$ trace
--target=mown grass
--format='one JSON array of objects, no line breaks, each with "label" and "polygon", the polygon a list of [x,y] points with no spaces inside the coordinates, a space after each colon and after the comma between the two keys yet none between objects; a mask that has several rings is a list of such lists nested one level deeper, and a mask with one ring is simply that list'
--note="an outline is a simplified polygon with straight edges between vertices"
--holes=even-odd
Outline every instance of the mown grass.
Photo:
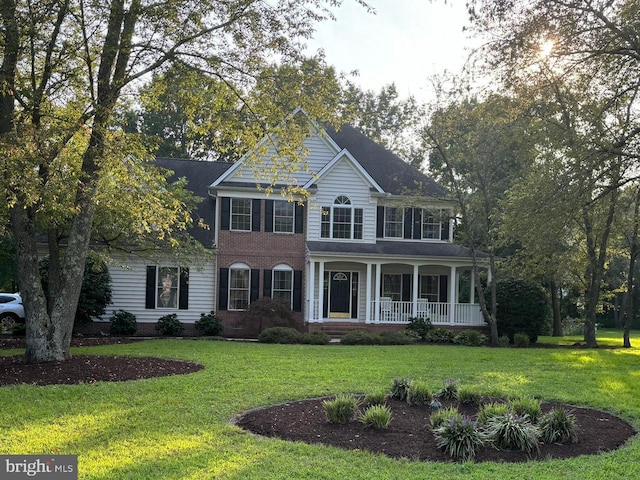
[{"label": "mown grass", "polygon": [[[273,345],[197,340],[156,340],[131,344],[75,349],[73,353],[153,356],[191,360],[204,364],[206,368],[195,374],[130,382],[38,387],[24,385],[0,388],[0,452],[7,454],[79,454],[80,479],[410,479],[578,479],[583,480],[640,478],[640,440],[634,438],[626,447],[614,452],[565,460],[538,461],[521,464],[423,463],[410,459],[396,460],[365,452],[255,437],[229,424],[231,417],[249,408],[292,400],[340,393],[376,391],[391,385],[392,379],[406,376],[430,383],[436,389],[445,377],[499,394],[521,394],[610,410],[640,427],[640,349],[501,349],[445,346],[348,346]],[[600,345],[621,344],[621,332],[599,332]],[[631,342],[640,343],[636,331]]]}]

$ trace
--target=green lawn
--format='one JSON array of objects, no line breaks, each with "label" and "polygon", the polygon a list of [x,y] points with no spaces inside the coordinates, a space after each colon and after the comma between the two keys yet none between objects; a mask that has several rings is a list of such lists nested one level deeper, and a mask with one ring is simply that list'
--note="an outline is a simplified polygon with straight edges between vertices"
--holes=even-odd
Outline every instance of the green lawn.
[{"label": "green lawn", "polygon": [[[619,479],[640,478],[640,439],[615,452],[567,460],[510,464],[440,464],[391,459],[378,455],[256,437],[228,424],[233,415],[257,406],[337,393],[377,391],[390,385],[393,377],[408,376],[439,386],[443,378],[457,378],[461,384],[475,383],[487,391],[509,394],[524,394],[609,410],[640,426],[640,348],[591,350],[549,349],[503,349],[435,346],[364,347],[328,346],[289,346],[197,340],[158,340],[122,345],[76,349],[73,353],[151,356],[194,360],[207,367],[196,374],[132,382],[43,387],[21,386],[0,388],[0,451],[4,454],[78,454],[81,479],[437,479]],[[601,331],[598,338],[602,345],[621,345],[621,332]],[[640,335],[635,331],[631,341],[640,347]]]}]

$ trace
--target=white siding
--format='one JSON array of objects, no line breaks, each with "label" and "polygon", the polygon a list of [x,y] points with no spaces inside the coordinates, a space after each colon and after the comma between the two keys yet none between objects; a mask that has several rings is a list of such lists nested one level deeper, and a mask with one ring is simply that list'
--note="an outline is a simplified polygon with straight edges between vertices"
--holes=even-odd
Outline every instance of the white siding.
[{"label": "white siding", "polygon": [[146,267],[155,263],[138,259],[121,259],[108,265],[112,281],[112,302],[108,307],[102,320],[108,320],[114,310],[121,309],[136,315],[137,321],[141,323],[156,322],[160,317],[175,312],[182,323],[192,323],[199,319],[201,313],[208,313],[215,309],[215,270],[213,262],[202,267],[190,267],[189,272],[189,289],[188,310],[172,309],[145,309],[146,278]]}]

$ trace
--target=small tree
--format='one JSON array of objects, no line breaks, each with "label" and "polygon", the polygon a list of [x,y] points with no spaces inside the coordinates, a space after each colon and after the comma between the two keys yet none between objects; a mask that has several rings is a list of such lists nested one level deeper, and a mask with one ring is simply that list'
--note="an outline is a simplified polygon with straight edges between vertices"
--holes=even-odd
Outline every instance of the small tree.
[{"label": "small tree", "polygon": [[507,335],[513,343],[515,333],[526,333],[532,343],[535,343],[539,335],[543,334],[549,323],[550,316],[549,303],[544,288],[538,284],[522,279],[504,279],[496,283],[497,309],[497,324],[500,335]]}]

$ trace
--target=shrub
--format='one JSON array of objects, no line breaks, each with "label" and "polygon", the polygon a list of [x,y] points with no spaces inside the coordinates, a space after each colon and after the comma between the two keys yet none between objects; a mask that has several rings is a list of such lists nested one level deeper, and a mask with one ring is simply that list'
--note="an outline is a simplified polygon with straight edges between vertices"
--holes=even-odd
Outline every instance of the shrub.
[{"label": "shrub", "polygon": [[374,392],[376,393],[371,393],[365,396],[364,402],[367,406],[380,405],[386,405],[387,394],[384,392]]},{"label": "shrub", "polygon": [[402,331],[383,331],[378,334],[380,340],[380,344],[385,345],[406,345],[415,343],[416,339],[408,335]]},{"label": "shrub", "polygon": [[291,344],[300,343],[302,339],[302,334],[293,328],[287,327],[273,327],[264,330],[259,334],[258,339],[259,343],[282,344]]},{"label": "shrub", "polygon": [[574,415],[562,408],[556,407],[542,416],[537,424],[540,431],[540,439],[546,443],[574,443],[577,441],[576,424],[576,420]]},{"label": "shrub", "polygon": [[574,336],[583,335],[584,331],[584,319],[567,317],[562,322],[562,333],[567,336]]},{"label": "shrub", "polygon": [[453,339],[453,342],[460,345],[469,346],[480,346],[486,343],[487,339],[486,335],[483,334],[477,330],[464,330],[456,335]]},{"label": "shrub", "polygon": [[158,319],[155,329],[162,335],[169,336],[178,336],[182,335],[184,329],[184,325],[179,321],[176,314],[168,314]]},{"label": "shrub", "polygon": [[325,332],[318,330],[311,332],[307,332],[303,334],[301,339],[301,343],[315,345],[326,345],[330,343],[330,336]]},{"label": "shrub", "polygon": [[496,282],[496,291],[498,307],[496,320],[499,334],[509,336],[512,341],[516,333],[527,333],[531,343],[535,343],[539,335],[543,334],[547,330],[550,319],[550,310],[545,289],[540,284],[521,279],[505,279]]},{"label": "shrub", "polygon": [[503,335],[499,337],[499,343],[500,347],[505,348],[509,347],[510,343],[510,339],[509,339],[508,335]]},{"label": "shrub", "polygon": [[407,392],[406,399],[408,405],[429,405],[432,400],[433,395],[430,388],[427,384],[420,382],[415,381],[411,381]]},{"label": "shrub", "polygon": [[475,388],[466,386],[462,386],[457,390],[458,398],[459,402],[463,404],[474,405],[479,405],[482,400],[482,396],[480,392]]},{"label": "shrub", "polygon": [[504,403],[497,403],[493,402],[486,404],[482,405],[478,410],[477,417],[478,422],[482,425],[486,425],[490,419],[496,417],[503,416],[509,413],[509,408],[508,404]]},{"label": "shrub", "polygon": [[508,403],[510,411],[517,415],[523,416],[526,415],[533,424],[537,423],[542,413],[540,403],[537,399],[530,397],[521,397],[519,398],[511,399]]},{"label": "shrub", "polygon": [[538,449],[538,442],[539,430],[531,421],[527,415],[520,415],[510,412],[509,413],[489,419],[487,423],[487,435],[498,448],[518,450],[530,452]]},{"label": "shrub", "polygon": [[444,329],[440,329],[436,328],[428,332],[425,337],[425,341],[429,343],[453,343],[454,335],[451,331]]},{"label": "shrub", "polygon": [[397,399],[402,401],[406,400],[409,389],[412,380],[408,377],[398,379],[394,378],[392,384],[390,394],[391,398]]},{"label": "shrub", "polygon": [[113,315],[108,319],[111,323],[110,328],[110,335],[134,335],[137,330],[137,325],[136,316],[129,312],[123,310],[113,311]]},{"label": "shrub", "polygon": [[436,397],[442,400],[458,400],[458,387],[456,379],[444,379],[443,382],[443,387],[436,393]]},{"label": "shrub", "polygon": [[343,395],[338,395],[332,400],[324,400],[323,405],[328,422],[339,424],[345,424],[355,418],[359,405],[359,401],[354,395],[342,394]]},{"label": "shrub", "polygon": [[374,405],[369,407],[361,414],[359,419],[365,426],[380,429],[384,429],[389,427],[392,417],[392,413],[390,407],[383,405]]},{"label": "shrub", "polygon": [[268,297],[263,297],[250,303],[249,309],[242,314],[241,323],[251,329],[259,333],[269,328],[278,327],[287,327],[292,328],[296,327],[296,320],[288,302],[279,299],[275,299]]},{"label": "shrub", "polygon": [[370,333],[366,331],[360,330],[354,330],[346,333],[341,339],[341,343],[347,345],[377,345],[381,343],[381,339],[379,335]]},{"label": "shrub", "polygon": [[530,343],[530,339],[528,334],[524,333],[516,333],[514,336],[514,346],[518,348],[525,348],[529,347]]},{"label": "shrub", "polygon": [[201,335],[208,336],[219,336],[223,330],[223,326],[219,319],[214,315],[216,314],[212,311],[208,314],[202,313],[199,320],[195,321],[195,328]]},{"label": "shrub", "polygon": [[409,324],[405,329],[417,335],[420,339],[425,340],[428,333],[433,330],[433,326],[429,318],[415,317],[411,317],[409,320]]},{"label": "shrub", "polygon": [[450,407],[442,408],[438,410],[432,412],[429,418],[429,422],[433,430],[434,429],[440,426],[452,416],[459,414],[457,407],[452,406]]},{"label": "shrub", "polygon": [[434,430],[437,446],[449,453],[451,457],[467,461],[472,460],[475,456],[476,449],[483,446],[485,442],[485,435],[478,427],[476,422],[469,417],[457,414],[451,416],[444,422]]}]

